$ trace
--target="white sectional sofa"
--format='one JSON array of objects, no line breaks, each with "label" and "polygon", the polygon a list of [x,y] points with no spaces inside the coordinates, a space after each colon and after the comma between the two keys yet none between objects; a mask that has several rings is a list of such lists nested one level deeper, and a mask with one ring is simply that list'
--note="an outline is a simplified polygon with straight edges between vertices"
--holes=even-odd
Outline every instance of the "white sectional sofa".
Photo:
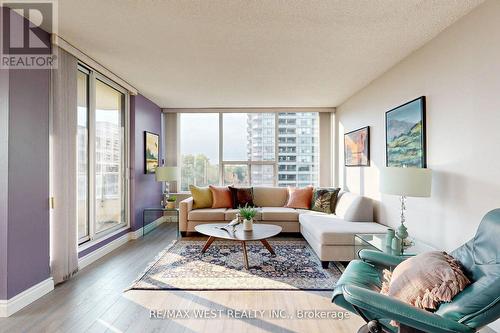
[{"label": "white sectional sofa", "polygon": [[322,261],[349,261],[356,258],[354,249],[355,241],[355,234],[362,233],[386,233],[387,227],[373,221],[373,204],[372,200],[366,197],[347,192],[340,192],[335,213],[335,214],[299,214],[300,231],[303,236],[308,242],[320,259]]},{"label": "white sectional sofa", "polygon": [[[259,212],[255,219],[256,223],[276,224],[282,227],[284,233],[295,233],[300,232],[308,242],[319,258],[325,265],[330,261],[348,261],[354,259],[355,255],[354,246],[354,236],[358,233],[385,233],[387,228],[373,221],[373,203],[371,199],[348,192],[339,192],[335,214],[328,214],[309,210],[288,208],[284,207],[288,198],[288,192],[286,188],[274,187],[253,187],[253,198]],[[193,198],[191,197],[180,202],[180,208],[179,229],[182,235],[195,231],[194,227],[199,224],[205,223],[228,222],[234,219],[237,210],[223,208],[213,209],[209,208],[199,209],[193,209]]]}]

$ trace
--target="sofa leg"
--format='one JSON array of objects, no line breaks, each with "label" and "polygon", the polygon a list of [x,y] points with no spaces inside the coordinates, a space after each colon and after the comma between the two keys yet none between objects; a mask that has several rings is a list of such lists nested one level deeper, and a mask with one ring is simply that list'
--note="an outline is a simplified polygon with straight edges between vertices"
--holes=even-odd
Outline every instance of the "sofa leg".
[{"label": "sofa leg", "polygon": [[329,265],[329,261],[321,261],[322,267],[323,269],[327,269]]}]

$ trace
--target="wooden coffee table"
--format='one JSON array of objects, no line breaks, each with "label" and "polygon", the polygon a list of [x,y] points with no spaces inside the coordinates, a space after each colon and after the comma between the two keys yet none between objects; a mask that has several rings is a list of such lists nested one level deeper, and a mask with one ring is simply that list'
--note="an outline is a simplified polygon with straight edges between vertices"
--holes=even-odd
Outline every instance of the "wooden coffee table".
[{"label": "wooden coffee table", "polygon": [[219,228],[227,225],[224,223],[212,223],[208,224],[200,224],[195,226],[195,230],[200,233],[209,236],[209,237],[202,249],[201,253],[205,253],[212,243],[217,239],[221,239],[241,242],[242,244],[244,265],[247,270],[248,268],[248,258],[246,246],[246,241],[260,241],[272,255],[276,254],[266,239],[274,236],[278,234],[282,231],[282,227],[276,225],[266,224],[253,224],[253,231],[243,231],[243,225],[237,225],[235,231],[226,231]]}]

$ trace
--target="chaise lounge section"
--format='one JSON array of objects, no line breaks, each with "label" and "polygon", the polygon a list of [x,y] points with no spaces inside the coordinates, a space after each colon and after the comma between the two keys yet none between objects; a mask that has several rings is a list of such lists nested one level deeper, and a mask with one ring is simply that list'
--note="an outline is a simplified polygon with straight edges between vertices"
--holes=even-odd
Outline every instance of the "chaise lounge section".
[{"label": "chaise lounge section", "polygon": [[335,214],[299,214],[300,231],[302,235],[308,242],[322,262],[337,261],[349,261],[356,258],[355,243],[355,235],[361,233],[386,233],[387,227],[373,221],[373,203],[371,199],[366,197],[347,192],[339,192]]}]

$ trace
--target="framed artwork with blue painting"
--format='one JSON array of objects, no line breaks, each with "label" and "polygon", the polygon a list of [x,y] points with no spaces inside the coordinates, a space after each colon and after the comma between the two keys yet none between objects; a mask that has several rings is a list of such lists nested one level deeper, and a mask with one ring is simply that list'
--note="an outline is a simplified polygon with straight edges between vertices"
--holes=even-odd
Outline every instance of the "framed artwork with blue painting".
[{"label": "framed artwork with blue painting", "polygon": [[425,103],[425,95],[386,112],[386,167],[409,167],[426,168],[426,125],[425,114],[426,110]]}]

